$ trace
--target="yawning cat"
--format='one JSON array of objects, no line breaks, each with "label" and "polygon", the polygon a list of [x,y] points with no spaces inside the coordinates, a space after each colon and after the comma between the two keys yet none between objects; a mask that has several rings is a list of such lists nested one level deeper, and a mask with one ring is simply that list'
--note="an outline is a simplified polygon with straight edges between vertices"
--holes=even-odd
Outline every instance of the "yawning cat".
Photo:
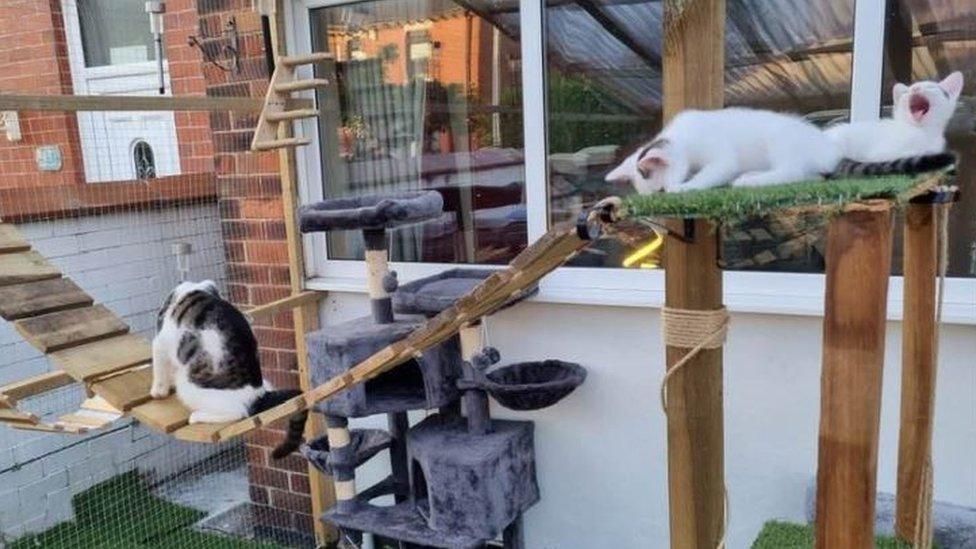
[{"label": "yawning cat", "polygon": [[903,157],[939,153],[944,152],[946,145],[944,132],[952,116],[963,88],[963,74],[957,70],[940,82],[922,81],[914,83],[909,86],[899,83],[893,87],[892,117],[879,120],[837,125],[826,130],[826,135],[839,146],[844,157],[861,162],[881,162]]},{"label": "yawning cat", "polygon": [[[264,411],[300,394],[298,390],[274,390],[264,382],[260,368],[257,342],[244,315],[231,304],[221,298],[215,284],[211,280],[198,283],[184,282],[177,286],[160,309],[157,320],[157,334],[153,341],[152,362],[153,380],[150,393],[153,398],[165,398],[175,384],[177,397],[191,410],[190,423],[216,423],[234,421]],[[307,416],[307,411],[291,417],[285,440],[273,452],[271,456],[277,459],[287,456],[299,447]]]}]

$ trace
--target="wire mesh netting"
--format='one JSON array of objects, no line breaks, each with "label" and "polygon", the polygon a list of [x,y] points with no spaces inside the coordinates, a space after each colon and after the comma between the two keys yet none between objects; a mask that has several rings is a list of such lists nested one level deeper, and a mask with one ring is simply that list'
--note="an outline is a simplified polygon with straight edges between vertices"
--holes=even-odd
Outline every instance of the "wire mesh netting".
[{"label": "wire mesh netting", "polygon": [[[185,143],[197,129],[191,124],[229,119],[251,124],[255,113],[143,112],[20,112],[20,120],[28,136],[36,127],[60,121],[77,132],[70,143],[44,161],[63,163],[60,171],[13,174],[0,187],[0,218],[26,239],[36,260],[52,266],[125,324],[129,332],[149,341],[154,336],[157,311],[171,290],[182,280],[215,280],[224,295],[243,307],[287,293],[287,266],[279,266],[283,244],[279,183],[266,158],[233,152],[234,171],[223,178],[212,166],[201,166],[193,158],[197,145]],[[305,463],[296,457],[270,464],[263,439],[215,444],[186,443],[155,431],[126,416],[79,435],[0,428],[0,544],[12,547],[255,547],[312,545]],[[110,413],[88,408],[84,385],[75,383],[17,401],[18,410],[35,415],[44,425],[56,425],[69,417],[94,423],[115,418]],[[54,371],[54,366],[42,352],[29,344],[11,322],[0,323],[0,386]],[[288,349],[285,317],[256,323],[255,331],[264,344],[262,358],[275,365]],[[268,372],[274,384],[294,383],[293,359],[285,369]],[[117,333],[89,326],[90,341],[109,339]],[[86,308],[84,301],[70,307]],[[258,279],[262,284],[243,284]]]}]

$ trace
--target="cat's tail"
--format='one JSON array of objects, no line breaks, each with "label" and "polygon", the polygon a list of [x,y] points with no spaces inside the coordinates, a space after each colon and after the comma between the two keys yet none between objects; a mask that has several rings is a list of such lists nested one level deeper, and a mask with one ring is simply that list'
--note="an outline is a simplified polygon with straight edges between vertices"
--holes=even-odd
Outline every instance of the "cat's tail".
[{"label": "cat's tail", "polygon": [[841,161],[832,173],[827,176],[828,179],[844,177],[871,176],[898,174],[914,175],[937,170],[953,165],[956,161],[956,154],[949,152],[907,157],[885,162],[859,162],[847,159]]},{"label": "cat's tail", "polygon": [[[298,449],[301,443],[308,415],[308,410],[303,411],[290,416],[285,438],[273,451],[271,455],[273,459],[282,459]],[[293,389],[267,390],[252,403],[249,410],[249,416],[265,411],[301,394],[301,391]]]}]

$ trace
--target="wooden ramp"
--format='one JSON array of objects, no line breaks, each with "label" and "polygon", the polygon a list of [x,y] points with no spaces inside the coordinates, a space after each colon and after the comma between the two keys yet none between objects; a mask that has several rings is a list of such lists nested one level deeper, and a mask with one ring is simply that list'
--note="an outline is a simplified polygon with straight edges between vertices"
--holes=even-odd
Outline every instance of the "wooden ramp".
[{"label": "wooden ramp", "polygon": [[[592,211],[577,226],[565,226],[549,232],[517,256],[508,268],[496,272],[450,308],[424,324],[406,338],[369,357],[346,374],[263,413],[229,424],[189,424],[189,412],[174,396],[154,401],[149,394],[151,379],[151,349],[148,340],[129,332],[125,323],[106,308],[98,304],[32,249],[12,226],[0,224],[0,317],[10,321],[27,342],[46,354],[59,370],[0,387],[0,422],[13,428],[70,433],[82,433],[102,427],[127,414],[153,429],[182,440],[213,443],[231,439],[302,410],[349,387],[380,375],[505,305],[509,300],[534,287],[538,280],[568,260],[589,243],[611,214]],[[78,410],[49,423],[16,407],[18,401],[77,383],[84,384],[90,397]],[[321,296],[307,291],[261,307],[262,315],[306,304]]]},{"label": "wooden ramp", "polygon": [[[129,332],[129,327],[118,317],[83,291],[31,247],[13,226],[0,223],[0,317],[8,321],[25,340],[46,355],[58,370],[0,387],[0,422],[16,429],[80,434],[106,426],[128,413],[156,430],[191,440],[201,440],[200,432],[217,426],[187,428],[189,412],[173,397],[153,402],[149,396],[151,352],[149,341]],[[78,410],[48,421],[18,407],[18,402],[78,383],[83,384],[91,397],[83,402]]]}]

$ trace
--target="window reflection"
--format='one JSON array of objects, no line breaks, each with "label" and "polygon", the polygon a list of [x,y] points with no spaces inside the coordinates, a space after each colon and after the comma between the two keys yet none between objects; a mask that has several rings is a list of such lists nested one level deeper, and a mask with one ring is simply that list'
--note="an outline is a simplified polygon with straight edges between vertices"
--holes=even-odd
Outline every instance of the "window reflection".
[{"label": "window reflection", "polygon": [[[445,214],[438,220],[390,231],[392,260],[400,261],[475,263],[506,263],[526,246],[521,84],[517,10],[490,12],[491,3],[465,2],[464,7],[447,0],[382,0],[312,10],[313,49],[335,53],[337,62],[317,65],[316,72],[337,83],[319,91],[324,194],[329,197],[434,189],[444,196]],[[330,259],[361,259],[364,245],[358,232],[330,233],[328,243]]]},{"label": "window reflection", "polygon": [[[551,223],[573,219],[580,209],[607,195],[632,193],[632,188],[618,188],[604,182],[603,176],[617,162],[661,129],[662,2],[647,0],[549,0],[546,11],[546,36],[548,71],[549,174]],[[826,123],[845,114],[849,101],[854,0],[804,3],[786,0],[728,0],[726,35],[726,104],[802,113],[818,123]],[[727,227],[723,254],[727,267],[770,270],[815,271],[822,268],[822,258],[815,244],[820,227],[818,218],[788,220],[756,220],[753,226]],[[660,268],[665,244],[651,224],[631,221],[616,238],[606,238],[575,260],[574,265],[638,268]],[[781,231],[776,235],[769,231],[770,222]],[[793,232],[782,232],[788,225]]]},{"label": "window reflection", "polygon": [[[885,54],[885,103],[890,104],[892,87],[896,81],[939,80],[956,70],[964,72],[965,84],[956,112],[947,129],[948,147],[959,154],[957,183],[962,191],[961,201],[954,206],[950,215],[948,276],[957,277],[976,277],[976,197],[976,4],[970,0],[889,0]],[[901,273],[900,226],[896,231],[894,272]]]}]

